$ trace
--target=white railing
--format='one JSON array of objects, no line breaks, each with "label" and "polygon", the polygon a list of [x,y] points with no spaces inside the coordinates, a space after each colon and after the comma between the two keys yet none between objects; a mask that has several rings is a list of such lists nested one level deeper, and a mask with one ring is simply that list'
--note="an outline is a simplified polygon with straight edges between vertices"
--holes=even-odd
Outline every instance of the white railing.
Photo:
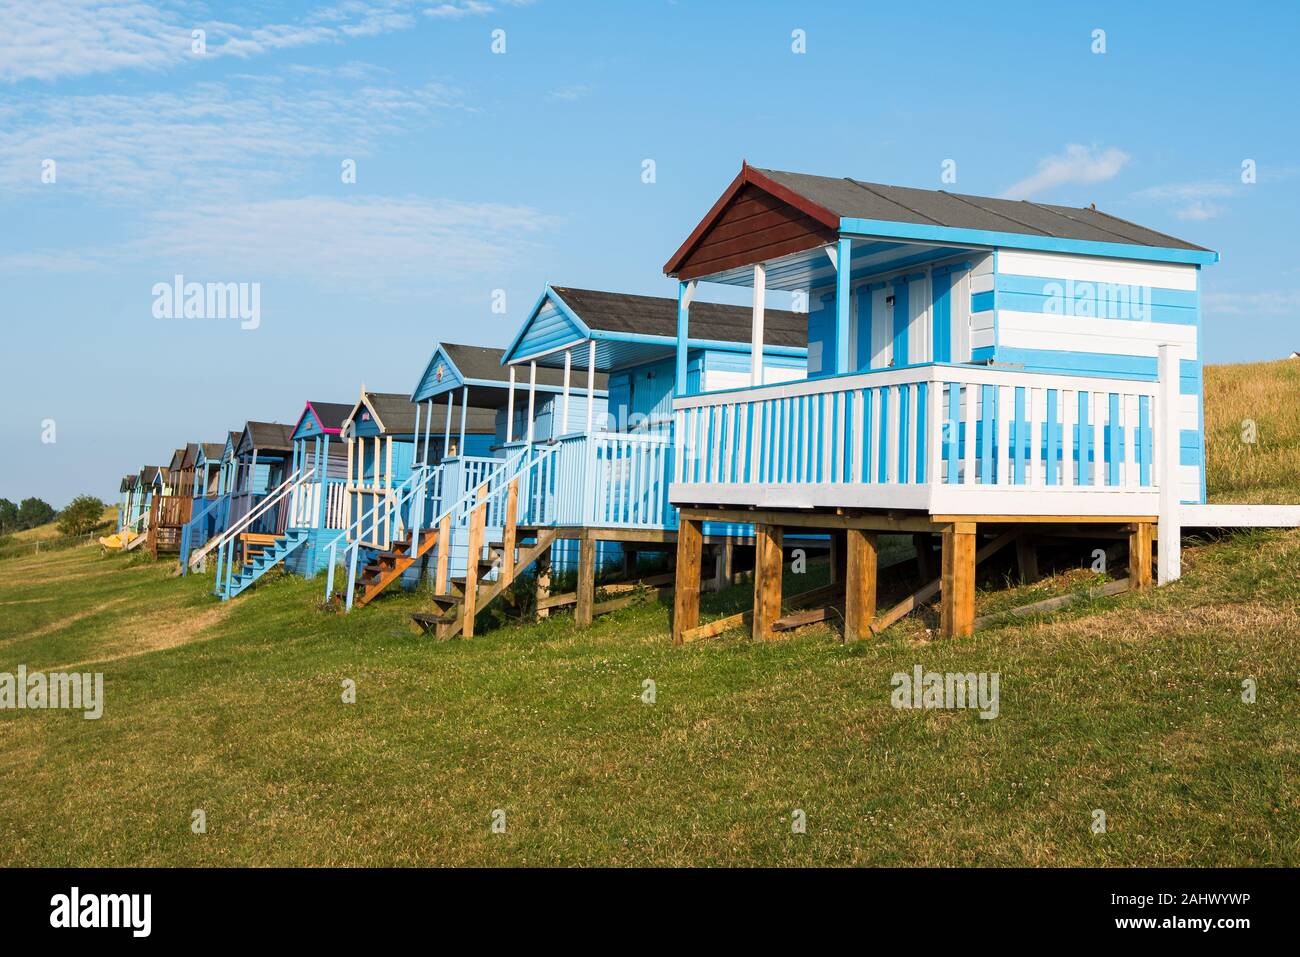
[{"label": "white railing", "polygon": [[547,446],[556,452],[539,472],[530,490],[526,513],[531,524],[552,526],[673,528],[676,514],[668,498],[674,452],[671,435],[667,430],[647,433],[604,432],[566,436]]},{"label": "white railing", "polygon": [[279,486],[259,502],[246,514],[210,543],[190,556],[191,566],[214,548],[218,551],[215,578],[216,583],[215,590],[217,594],[228,594],[233,576],[234,552],[240,534],[246,531],[256,520],[289,496],[298,487],[309,480],[315,469],[307,469],[305,473],[300,470],[295,472]]},{"label": "white railing", "polygon": [[1161,482],[1177,483],[1177,416],[1170,439],[1157,428],[1162,403],[1177,409],[1176,361],[1167,363],[1176,372],[1156,382],[1027,372],[974,366],[936,365],[870,372],[675,399],[675,475],[670,498],[676,502],[777,507],[844,507],[921,509],[937,514],[1152,515],[1158,511]]},{"label": "white railing", "polygon": [[324,528],[343,528],[344,507],[346,492],[346,479],[337,478],[307,483],[295,490],[289,501],[287,528],[317,528],[322,518],[320,509],[322,495],[325,499]]}]

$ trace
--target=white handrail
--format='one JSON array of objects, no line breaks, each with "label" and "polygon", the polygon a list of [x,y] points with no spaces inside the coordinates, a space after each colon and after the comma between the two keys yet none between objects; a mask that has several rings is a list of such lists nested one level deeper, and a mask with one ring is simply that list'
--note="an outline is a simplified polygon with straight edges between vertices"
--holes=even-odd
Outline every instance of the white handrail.
[{"label": "white handrail", "polygon": [[228,588],[230,575],[231,559],[229,546],[237,537],[256,520],[314,474],[314,467],[304,473],[300,470],[295,472],[271,493],[259,503],[242,519],[221,535],[216,544],[218,551],[218,559],[216,571],[216,586],[219,592],[222,588],[223,566],[225,571],[226,587]]}]

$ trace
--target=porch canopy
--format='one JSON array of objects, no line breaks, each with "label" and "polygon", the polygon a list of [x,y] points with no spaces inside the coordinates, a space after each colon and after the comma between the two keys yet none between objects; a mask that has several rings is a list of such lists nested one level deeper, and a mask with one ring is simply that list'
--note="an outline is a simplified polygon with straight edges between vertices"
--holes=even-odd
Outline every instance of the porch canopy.
[{"label": "porch canopy", "polygon": [[753,287],[750,342],[756,352],[765,337],[765,290],[809,291],[824,287],[832,289],[826,353],[819,364],[822,374],[846,374],[860,367],[851,351],[851,287],[859,279],[977,252],[1008,248],[1153,261],[1202,264],[1217,261],[1216,253],[1095,210],[869,183],[857,180],[762,169],[743,164],[741,171],[665,266],[664,273],[678,280],[677,340],[678,396],[685,378],[686,358],[700,304],[692,305],[698,281]]},{"label": "porch canopy", "polygon": [[[511,387],[515,382],[515,367],[527,363],[531,410],[533,386],[548,368],[563,368],[563,393],[567,400],[573,367],[586,371],[586,391],[594,395],[601,376],[673,356],[678,348],[678,304],[670,298],[547,285],[501,360],[509,366]],[[750,310],[746,307],[701,302],[696,305],[694,334],[684,345],[686,349],[804,358],[807,354],[803,318],[794,313],[773,311],[764,333],[762,349],[751,349]],[[684,388],[685,364],[678,367],[678,389]],[[588,432],[591,428],[592,402],[588,401]]]}]

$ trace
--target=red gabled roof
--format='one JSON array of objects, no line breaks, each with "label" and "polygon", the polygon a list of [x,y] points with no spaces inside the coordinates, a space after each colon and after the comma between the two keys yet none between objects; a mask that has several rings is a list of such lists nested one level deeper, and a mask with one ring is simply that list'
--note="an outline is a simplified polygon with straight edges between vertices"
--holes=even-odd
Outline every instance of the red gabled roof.
[{"label": "red gabled roof", "polygon": [[682,264],[697,247],[739,192],[747,185],[751,184],[805,214],[829,229],[839,230],[840,217],[825,207],[780,184],[757,169],[744,162],[739,173],[684,242],[664,266],[664,273],[670,276],[676,275]]}]

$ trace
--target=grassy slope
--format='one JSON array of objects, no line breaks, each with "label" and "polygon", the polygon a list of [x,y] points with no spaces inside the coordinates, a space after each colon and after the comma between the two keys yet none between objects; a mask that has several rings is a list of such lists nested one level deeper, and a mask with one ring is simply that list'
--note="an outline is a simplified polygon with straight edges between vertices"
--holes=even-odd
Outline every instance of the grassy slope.
[{"label": "grassy slope", "polygon": [[[607,617],[580,634],[567,616],[444,645],[410,637],[404,619],[420,597],[396,595],[348,617],[319,611],[321,583],[277,578],[224,607],[210,601],[205,578],[168,579],[165,569],[129,555],[100,558],[93,548],[10,562],[0,583],[0,670],[48,668],[105,657],[107,712],[98,723],[54,712],[0,712],[0,863],[59,864],[828,864],[1300,864],[1297,714],[1300,534],[1270,531],[1187,548],[1184,580],[1154,593],[1097,601],[1048,618],[992,628],[962,642],[930,643],[926,618],[908,620],[879,640],[844,647],[827,628],[812,627],[791,640],[757,646],[737,636],[676,650],[665,642],[666,608],[650,603]],[[919,663],[927,669],[1000,672],[1001,717],[985,722],[969,712],[899,712],[889,707],[890,675]],[[744,586],[704,600],[706,617],[746,604]],[[978,597],[981,612],[1019,602],[1016,596],[987,591]],[[1243,677],[1258,681],[1258,703],[1239,701]],[[189,833],[194,808],[208,812],[208,834]],[[1107,811],[1109,833],[1090,833],[1093,808]],[[357,681],[358,704],[339,701],[343,678]],[[793,808],[807,812],[808,833],[791,835]],[[494,808],[507,811],[507,833],[489,832]],[[644,678],[657,682],[657,704],[639,701]],[[790,575],[788,592],[807,587]]]},{"label": "grassy slope", "polygon": [[[55,521],[12,533],[13,540],[19,542],[42,541],[63,536],[56,519]],[[116,527],[117,515],[117,506],[108,506],[103,513],[97,531],[104,532],[111,531]]]},{"label": "grassy slope", "polygon": [[[1257,503],[1300,503],[1300,359],[1269,363],[1211,367],[1205,369],[1205,390],[1209,500],[1213,501]],[[1253,421],[1255,443],[1242,441]]]}]

